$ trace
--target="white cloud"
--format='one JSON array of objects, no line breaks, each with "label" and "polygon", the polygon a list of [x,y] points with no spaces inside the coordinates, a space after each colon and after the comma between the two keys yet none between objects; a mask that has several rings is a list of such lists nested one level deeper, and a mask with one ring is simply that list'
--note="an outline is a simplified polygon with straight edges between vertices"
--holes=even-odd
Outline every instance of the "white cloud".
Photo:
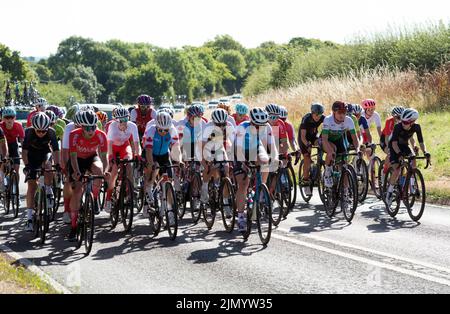
[{"label": "white cloud", "polygon": [[[124,0],[101,1],[97,0],[60,1],[48,0],[21,0],[2,2],[2,17],[0,21],[0,41],[25,55],[45,56],[56,51],[59,42],[73,34],[103,41],[114,38],[132,42],[147,42],[164,47],[180,47],[184,45],[199,45],[219,34],[229,34],[248,47],[254,47],[265,41],[285,42],[296,36],[309,37],[343,42],[357,33],[371,33],[384,30],[390,25],[401,26],[405,24],[420,23],[441,20],[450,22],[450,1],[438,0],[416,1],[374,0],[370,1],[354,0],[326,1],[322,0],[306,1],[284,0],[231,0],[223,1],[201,0],[166,0],[162,1]],[[22,23],[17,23],[19,15]]]}]

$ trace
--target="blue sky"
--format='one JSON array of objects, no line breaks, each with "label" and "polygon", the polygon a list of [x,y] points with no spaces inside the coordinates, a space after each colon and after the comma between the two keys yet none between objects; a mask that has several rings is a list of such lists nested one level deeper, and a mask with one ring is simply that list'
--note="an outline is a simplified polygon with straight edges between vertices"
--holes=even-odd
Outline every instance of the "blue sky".
[{"label": "blue sky", "polygon": [[337,1],[323,0],[298,1],[292,0],[229,0],[225,1],[205,0],[166,0],[162,1],[130,0],[112,0],[108,1],[92,0],[38,0],[21,0],[17,1],[3,1],[1,5],[2,11],[0,22],[0,42],[21,52],[22,56],[47,56],[51,53],[55,53],[59,42],[68,37],[74,35],[92,38],[99,41],[105,41],[113,38],[133,42],[147,42],[163,47],[181,47],[185,45],[200,45],[220,34],[229,34],[247,47],[256,47],[262,42],[271,40],[280,43],[287,42],[290,38],[298,36],[343,42],[350,40],[356,34],[364,35],[406,25],[430,23],[442,20],[446,23],[450,23],[450,1],[438,0],[417,1],[395,0],[341,0]]}]

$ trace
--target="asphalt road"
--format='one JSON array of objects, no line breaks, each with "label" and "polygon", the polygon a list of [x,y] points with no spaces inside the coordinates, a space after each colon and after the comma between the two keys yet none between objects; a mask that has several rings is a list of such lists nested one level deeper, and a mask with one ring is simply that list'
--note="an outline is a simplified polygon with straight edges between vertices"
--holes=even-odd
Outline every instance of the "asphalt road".
[{"label": "asphalt road", "polygon": [[[192,226],[188,214],[182,222],[177,240],[169,241],[167,232],[162,232],[157,238],[150,237],[148,222],[137,215],[131,234],[125,234],[121,225],[111,231],[108,217],[104,212],[96,218],[96,230],[94,246],[90,255],[86,257],[83,248],[75,252],[73,243],[69,243],[65,238],[70,229],[61,222],[62,213],[58,213],[59,221],[51,225],[50,238],[44,246],[24,231],[25,211],[15,220],[0,213],[0,242],[30,261],[73,293],[257,293],[450,293],[450,209],[428,205],[419,224],[410,220],[404,207],[395,220],[386,214],[382,203],[370,197],[365,204],[359,207],[352,223],[348,224],[340,213],[333,219],[328,218],[324,212],[315,190],[315,195],[309,204],[298,202],[294,212],[289,215],[272,234],[272,239],[267,247],[261,246],[256,229],[245,243],[238,232],[230,234],[223,231],[223,226],[218,222],[209,232],[202,221]],[[26,186],[22,183],[20,189],[25,192]]]}]

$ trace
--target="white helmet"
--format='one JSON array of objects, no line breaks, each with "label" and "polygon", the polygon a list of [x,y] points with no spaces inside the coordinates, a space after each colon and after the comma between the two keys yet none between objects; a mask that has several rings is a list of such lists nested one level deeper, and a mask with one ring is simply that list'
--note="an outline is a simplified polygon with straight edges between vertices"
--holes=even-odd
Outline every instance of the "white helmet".
[{"label": "white helmet", "polygon": [[270,104],[265,107],[266,112],[270,115],[280,116],[280,107],[278,105],[274,104]]},{"label": "white helmet", "polygon": [[228,116],[228,112],[223,109],[215,109],[212,113],[211,117],[212,117],[213,122],[217,124],[224,124],[227,122]]},{"label": "white helmet", "polygon": [[393,107],[391,111],[391,115],[394,116],[401,117],[402,114],[405,110],[405,108],[400,106],[395,106],[397,107]]},{"label": "white helmet", "polygon": [[257,107],[258,108],[253,108],[250,112],[250,114],[251,122],[255,124],[256,125],[266,125],[268,121],[269,118],[267,113],[264,109]]},{"label": "white helmet", "polygon": [[97,125],[98,119],[98,117],[96,113],[92,110],[88,110],[86,111],[82,111],[80,116],[79,119],[80,125],[85,126],[93,126]]},{"label": "white helmet", "polygon": [[129,112],[126,108],[120,107],[118,107],[115,111],[115,117],[116,119],[127,118],[129,117]]},{"label": "white helmet", "polygon": [[288,112],[286,108],[282,106],[280,108],[280,118],[283,119],[287,119],[288,115]]},{"label": "white helmet", "polygon": [[48,105],[48,103],[46,99],[44,98],[38,98],[34,104],[36,106],[43,106],[45,109]]},{"label": "white helmet", "polygon": [[164,112],[168,113],[171,117],[173,120],[174,112],[172,109],[168,108],[163,108],[158,111],[159,112]]},{"label": "white helmet", "polygon": [[417,110],[410,108],[404,110],[401,116],[401,121],[404,122],[411,122],[415,121],[419,118],[419,114]]},{"label": "white helmet", "polygon": [[170,113],[164,112],[160,112],[157,114],[156,121],[156,125],[158,128],[165,129],[169,129],[172,123],[172,119],[169,114]]},{"label": "white helmet", "polygon": [[35,114],[32,119],[32,125],[35,130],[48,130],[49,127],[51,122],[49,117],[43,112],[38,112],[40,113]]},{"label": "white helmet", "polygon": [[50,110],[46,110],[45,112],[48,117],[50,118],[50,122],[53,123],[57,123],[55,122],[59,119],[58,118],[54,112]]}]

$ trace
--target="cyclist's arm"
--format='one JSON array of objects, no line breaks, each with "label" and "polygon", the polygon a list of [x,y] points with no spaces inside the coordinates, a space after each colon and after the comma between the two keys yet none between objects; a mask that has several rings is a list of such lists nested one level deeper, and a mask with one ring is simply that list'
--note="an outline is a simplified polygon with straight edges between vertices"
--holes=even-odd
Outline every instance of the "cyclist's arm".
[{"label": "cyclist's arm", "polygon": [[417,130],[416,132],[417,134],[417,138],[419,142],[420,147],[423,153],[425,154],[427,151],[424,142],[421,127],[419,124],[416,124],[415,126]]}]

